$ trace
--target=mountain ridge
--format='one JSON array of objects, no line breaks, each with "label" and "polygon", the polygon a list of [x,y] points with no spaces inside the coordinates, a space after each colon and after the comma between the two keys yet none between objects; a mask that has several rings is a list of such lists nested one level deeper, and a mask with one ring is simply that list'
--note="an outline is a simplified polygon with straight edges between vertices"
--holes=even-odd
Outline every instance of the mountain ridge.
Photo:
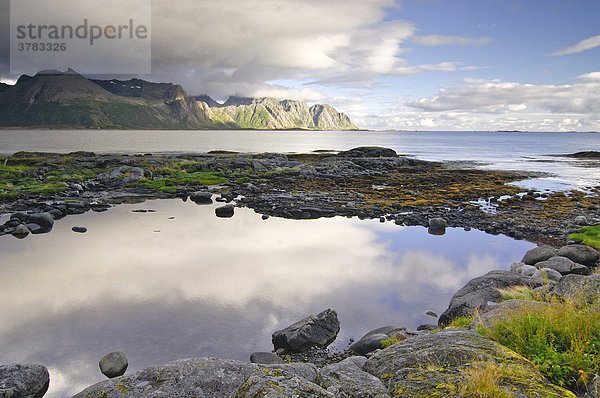
[{"label": "mountain ridge", "polygon": [[0,127],[32,128],[36,127],[53,128],[143,129],[299,129],[322,130],[355,130],[359,128],[347,116],[326,103],[309,106],[303,101],[293,100],[281,100],[265,97],[255,98],[232,96],[222,105],[207,95],[191,96],[179,84],[150,82],[139,79],[121,80],[115,79],[107,80],[89,79],[70,69],[65,72],[53,71],[42,71],[33,76],[22,75],[14,86],[3,84],[0,88]]}]

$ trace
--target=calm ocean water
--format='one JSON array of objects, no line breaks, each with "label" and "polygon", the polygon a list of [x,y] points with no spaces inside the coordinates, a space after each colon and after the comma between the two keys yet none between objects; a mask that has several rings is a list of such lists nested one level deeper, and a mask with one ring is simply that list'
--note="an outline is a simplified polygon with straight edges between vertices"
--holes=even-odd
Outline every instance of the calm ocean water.
[{"label": "calm ocean water", "polygon": [[397,132],[271,131],[186,131],[36,130],[0,130],[0,154],[11,154],[17,151],[69,152],[79,150],[86,150],[101,153],[116,153],[205,152],[213,150],[224,150],[250,152],[310,152],[316,150],[344,150],[363,145],[376,145],[395,149],[398,153],[410,155],[426,160],[458,161],[463,160],[481,163],[481,167],[512,170],[523,170],[550,173],[547,177],[519,184],[526,188],[547,189],[564,189],[599,185],[600,175],[597,161],[590,162],[558,157],[556,155],[592,150],[600,151],[600,133],[520,133],[498,132]]}]

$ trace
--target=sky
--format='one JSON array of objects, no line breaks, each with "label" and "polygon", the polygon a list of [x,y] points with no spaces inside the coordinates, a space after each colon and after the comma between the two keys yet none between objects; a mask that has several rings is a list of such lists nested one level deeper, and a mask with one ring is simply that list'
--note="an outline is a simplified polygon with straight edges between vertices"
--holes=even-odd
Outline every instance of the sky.
[{"label": "sky", "polygon": [[[245,0],[152,0],[152,73],[135,76],[152,81],[180,83],[190,95],[207,94],[223,102],[229,95],[260,96],[305,100],[310,103],[328,103],[345,113],[361,128],[405,130],[455,130],[600,131],[600,0]],[[0,28],[0,81],[13,82],[18,76],[9,74],[8,19],[4,16]],[[8,0],[0,0],[2,15],[7,15]],[[113,75],[120,78],[133,76]]]}]

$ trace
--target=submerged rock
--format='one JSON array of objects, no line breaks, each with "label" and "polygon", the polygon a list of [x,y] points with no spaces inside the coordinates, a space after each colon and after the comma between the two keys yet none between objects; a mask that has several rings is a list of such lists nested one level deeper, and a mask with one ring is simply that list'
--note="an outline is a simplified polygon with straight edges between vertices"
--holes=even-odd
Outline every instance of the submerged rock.
[{"label": "submerged rock", "polygon": [[301,320],[286,328],[275,332],[272,336],[272,342],[274,346],[274,350],[281,348],[286,352],[291,353],[298,353],[315,346],[320,347],[326,347],[334,341],[340,329],[340,324],[338,320],[336,310],[328,309],[319,314],[310,316]]},{"label": "submerged rock", "polygon": [[26,398],[40,398],[44,396],[48,389],[50,380],[47,368],[42,365],[34,364],[14,364],[12,365],[0,365],[0,397],[13,398],[21,397]]}]

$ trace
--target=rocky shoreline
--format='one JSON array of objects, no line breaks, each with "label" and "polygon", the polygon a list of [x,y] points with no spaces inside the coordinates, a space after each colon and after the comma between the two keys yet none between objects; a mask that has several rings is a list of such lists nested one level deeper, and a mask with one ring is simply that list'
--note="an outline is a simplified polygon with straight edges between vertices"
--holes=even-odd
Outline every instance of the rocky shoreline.
[{"label": "rocky shoreline", "polygon": [[[596,300],[600,292],[600,277],[594,273],[600,261],[600,253],[585,245],[566,244],[569,235],[585,225],[599,224],[600,187],[591,187],[592,195],[580,191],[549,193],[525,191],[508,183],[530,177],[519,173],[478,170],[417,160],[384,148],[365,147],[339,153],[314,153],[306,155],[214,153],[191,155],[102,155],[80,152],[66,155],[21,153],[2,159],[4,166],[22,167],[18,177],[43,182],[56,173],[72,174],[78,169],[95,170],[94,175],[67,182],[58,192],[31,193],[31,187],[1,189],[0,213],[7,215],[0,234],[24,238],[30,233],[49,233],[56,219],[89,211],[103,212],[115,204],[157,198],[179,198],[201,204],[223,202],[216,210],[216,217],[234,217],[235,207],[248,207],[263,215],[299,219],[339,216],[374,218],[402,225],[420,225],[429,228],[431,233],[443,233],[446,227],[476,228],[494,234],[500,233],[541,244],[505,270],[492,271],[472,280],[455,294],[436,325],[422,325],[414,331],[398,325],[380,327],[366,334],[345,352],[330,354],[325,349],[335,338],[339,329],[336,312],[330,309],[308,317],[273,335],[274,353],[253,353],[250,362],[211,358],[179,360],[101,382],[82,391],[74,397],[230,397],[322,397],[469,396],[462,388],[474,370],[491,366],[505,370],[500,386],[516,396],[539,397],[567,397],[576,395],[547,381],[527,359],[473,331],[480,324],[488,324],[504,317],[508,308],[539,305],[517,300],[503,301],[498,289],[526,285],[541,295],[558,299],[571,298],[577,293]],[[0,365],[0,396],[44,396],[50,382],[47,370],[39,365]],[[592,375],[579,396],[594,397],[600,386],[597,376]],[[447,327],[458,318],[476,316],[468,328]]]},{"label": "rocky shoreline", "polygon": [[[600,187],[590,187],[588,192],[578,191],[545,193],[524,190],[509,183],[530,178],[526,173],[482,170],[419,160],[408,156],[397,155],[393,150],[376,147],[363,147],[339,153],[285,154],[249,154],[216,151],[204,154],[124,155],[98,155],[87,152],[77,152],[64,155],[20,152],[0,160],[4,165],[2,178],[11,182],[0,187],[0,213],[10,217],[0,228],[0,236],[12,234],[21,237],[30,233],[45,233],[51,229],[52,220],[89,211],[103,211],[115,204],[158,198],[177,198],[194,200],[198,203],[226,202],[238,207],[248,207],[263,215],[299,219],[340,216],[380,219],[402,225],[428,227],[431,219],[443,219],[446,227],[474,228],[493,234],[504,234],[515,238],[558,246],[582,226],[600,224]],[[232,215],[232,208],[220,211],[222,215]]]}]

